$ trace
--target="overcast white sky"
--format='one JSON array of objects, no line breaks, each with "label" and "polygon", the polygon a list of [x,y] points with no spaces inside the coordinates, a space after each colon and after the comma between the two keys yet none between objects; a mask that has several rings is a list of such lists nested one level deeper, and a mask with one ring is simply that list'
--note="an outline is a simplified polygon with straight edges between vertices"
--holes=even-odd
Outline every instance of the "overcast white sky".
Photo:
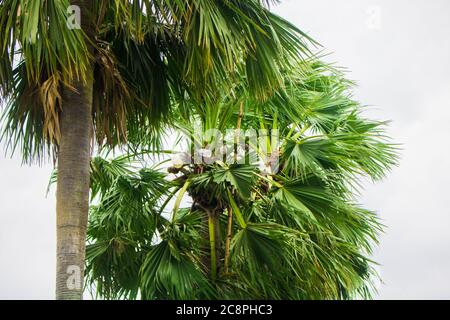
[{"label": "overcast white sky", "polygon": [[[391,119],[390,135],[403,146],[401,163],[386,180],[375,185],[367,184],[361,202],[369,208],[377,210],[388,227],[374,258],[381,264],[380,271],[384,284],[380,287],[378,299],[450,299],[450,212],[448,187],[450,182],[450,125],[450,0],[286,0],[274,10],[295,24],[321,43],[331,55],[328,59],[348,68],[351,72],[348,76],[360,84],[354,95],[363,103],[372,106],[370,114],[381,119]],[[54,299],[55,249],[55,198],[53,192],[45,199],[45,191],[52,166],[34,167],[21,166],[18,157],[11,159],[3,157],[3,146],[0,146],[1,155],[0,160],[0,299]]]}]

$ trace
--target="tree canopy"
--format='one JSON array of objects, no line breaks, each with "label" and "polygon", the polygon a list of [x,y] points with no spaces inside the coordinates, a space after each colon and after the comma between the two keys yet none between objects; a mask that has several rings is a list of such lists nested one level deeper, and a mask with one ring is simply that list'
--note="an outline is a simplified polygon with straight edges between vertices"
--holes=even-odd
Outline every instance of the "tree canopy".
[{"label": "tree canopy", "polygon": [[[368,120],[362,115],[363,107],[351,97],[352,82],[348,81],[340,70],[315,58],[296,64],[285,77],[285,83],[267,100],[260,102],[238,82],[230,92],[222,91],[218,103],[198,105],[185,100],[176,109],[172,130],[188,137],[187,145],[177,138],[175,149],[179,151],[168,168],[162,164],[148,165],[145,155],[161,155],[169,151],[151,153],[147,150],[109,160],[99,157],[93,159],[91,166],[93,201],[88,232],[87,265],[89,283],[95,287],[98,295],[105,298],[184,299],[345,299],[372,296],[371,284],[375,276],[370,255],[382,227],[375,213],[360,206],[357,199],[360,177],[380,180],[396,162],[396,148],[384,133],[386,122]],[[206,134],[213,127],[224,133],[229,127],[242,129],[237,141],[234,134],[229,150],[223,150],[224,136]],[[265,148],[252,148],[252,139],[245,138],[244,129],[264,129],[269,133],[257,142]],[[188,206],[181,200],[187,196],[192,200]],[[194,136],[197,127],[203,134]],[[168,180],[167,170],[173,176]],[[194,160],[200,152],[199,162]]]},{"label": "tree canopy", "polygon": [[67,28],[69,4],[77,4],[81,1],[17,0],[1,0],[0,5],[0,94],[6,105],[3,115],[4,130],[2,135],[11,150],[19,149],[26,160],[41,159],[58,148],[60,137],[60,117],[64,90],[73,90],[73,82],[85,78],[87,72],[94,70],[94,92],[92,124],[98,144],[113,147],[129,141],[157,141],[158,128],[170,121],[169,114],[174,101],[188,97],[199,102],[215,99],[218,89],[233,85],[236,74],[244,74],[246,83],[255,99],[264,100],[282,83],[282,73],[292,62],[310,54],[307,44],[315,42],[293,25],[271,12],[268,7],[273,1],[154,0],[106,0],[94,1],[90,16],[81,17],[82,23],[87,20],[93,37],[82,30]]}]

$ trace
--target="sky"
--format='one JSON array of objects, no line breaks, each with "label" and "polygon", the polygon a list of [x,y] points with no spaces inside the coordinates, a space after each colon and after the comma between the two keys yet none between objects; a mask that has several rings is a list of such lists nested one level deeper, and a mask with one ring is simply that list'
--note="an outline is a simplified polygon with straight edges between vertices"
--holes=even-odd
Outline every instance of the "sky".
[{"label": "sky", "polygon": [[[402,147],[400,164],[381,182],[374,184],[365,180],[360,202],[366,207],[377,211],[387,228],[373,257],[379,264],[378,269],[382,279],[376,299],[450,299],[450,212],[448,187],[450,183],[450,125],[450,4],[448,0],[286,0],[272,9],[296,25],[320,43],[328,55],[326,59],[348,69],[348,77],[358,83],[354,97],[368,107],[367,116],[391,121],[388,133]],[[20,157],[3,157],[4,145],[0,145],[0,261],[0,299],[54,299],[55,249],[55,196],[53,191],[46,198],[46,189],[52,168],[51,164],[40,166],[21,166]]]}]

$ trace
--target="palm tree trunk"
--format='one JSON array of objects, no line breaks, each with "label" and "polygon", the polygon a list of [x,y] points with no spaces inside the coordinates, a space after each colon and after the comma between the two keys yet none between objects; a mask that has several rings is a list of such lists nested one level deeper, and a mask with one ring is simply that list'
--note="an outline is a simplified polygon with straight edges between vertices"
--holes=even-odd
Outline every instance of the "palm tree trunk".
[{"label": "palm tree trunk", "polygon": [[[92,127],[92,108],[94,75],[92,67],[86,74],[86,78],[75,82],[72,89],[64,88],[61,117],[61,135],[58,153],[58,170],[56,199],[57,249],[56,284],[56,300],[81,300],[83,292],[86,238],[89,204],[90,170]],[[93,0],[71,0],[70,3],[79,7],[81,16],[81,27],[87,38],[93,41],[95,37],[95,29],[93,17]],[[87,43],[89,53],[93,54],[94,49],[91,43]]]},{"label": "palm tree trunk", "polygon": [[74,86],[77,92],[66,90],[63,97],[63,109],[61,117],[61,138],[58,156],[57,202],[57,263],[56,286],[56,299],[82,299],[84,273],[86,233],[88,215],[90,170],[89,171],[91,134],[92,118],[91,120],[93,76],[89,74],[86,83],[78,83]]}]

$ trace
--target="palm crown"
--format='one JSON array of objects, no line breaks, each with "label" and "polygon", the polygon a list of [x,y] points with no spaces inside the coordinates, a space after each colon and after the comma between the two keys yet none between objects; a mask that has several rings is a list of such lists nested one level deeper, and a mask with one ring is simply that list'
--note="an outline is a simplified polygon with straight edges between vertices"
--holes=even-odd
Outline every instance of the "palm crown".
[{"label": "palm crown", "polygon": [[[199,104],[185,99],[178,106],[171,129],[186,135],[193,144],[176,143],[176,148],[184,151],[167,170],[176,177],[169,181],[160,166],[149,167],[141,156],[150,154],[148,150],[137,150],[132,163],[127,155],[109,161],[99,157],[91,162],[93,202],[89,231],[89,245],[87,251],[88,279],[96,288],[99,295],[108,298],[128,298],[191,299],[213,298],[232,299],[345,299],[357,296],[371,297],[372,263],[368,257],[382,227],[374,213],[359,206],[355,195],[361,175],[379,180],[396,161],[395,147],[384,134],[385,123],[366,119],[361,115],[362,108],[351,96],[352,83],[346,80],[340,71],[314,58],[295,65],[286,75],[282,86],[263,102],[255,98],[244,84],[245,76],[235,83],[231,91],[222,90],[216,103]],[[228,150],[223,146],[224,135],[210,133],[213,128],[223,133],[228,129],[260,129],[267,133],[257,140],[258,148],[252,145],[255,141],[241,131],[232,137]],[[190,195],[191,204],[186,208],[182,198]],[[194,133],[200,127],[200,136]]]}]

